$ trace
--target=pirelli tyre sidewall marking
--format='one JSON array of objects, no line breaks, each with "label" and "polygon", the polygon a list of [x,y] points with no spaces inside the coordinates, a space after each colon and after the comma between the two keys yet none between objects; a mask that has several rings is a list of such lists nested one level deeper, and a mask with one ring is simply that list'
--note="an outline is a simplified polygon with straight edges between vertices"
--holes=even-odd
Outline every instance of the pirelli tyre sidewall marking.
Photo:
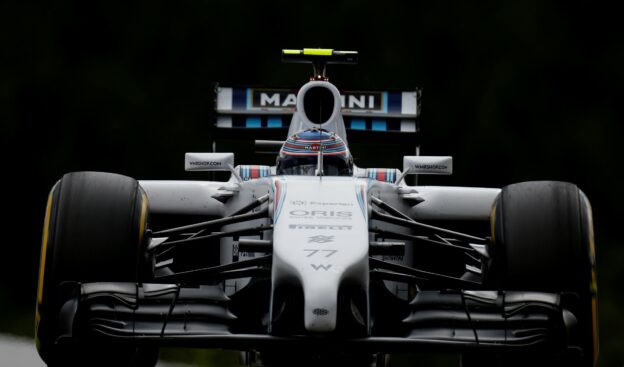
[{"label": "pirelli tyre sidewall marking", "polygon": [[141,198],[142,196],[141,208],[139,228],[139,236],[138,243],[139,251],[141,251],[142,245],[144,240],[144,236],[147,224],[148,200],[147,196],[143,190],[141,190]]},{"label": "pirelli tyre sidewall marking", "polygon": [[599,352],[599,336],[597,296],[597,282],[596,271],[594,230],[593,223],[593,215],[591,206],[586,196],[581,193],[582,201],[586,208],[587,218],[587,223],[589,246],[589,254],[591,278],[590,282],[591,308],[591,322],[593,337],[593,349],[594,365],[597,364]]},{"label": "pirelli tyre sidewall marking", "polygon": [[50,191],[46,207],[43,230],[41,250],[39,271],[37,295],[37,300],[35,316],[35,340],[37,349],[40,349],[39,329],[41,318],[41,311],[40,309],[43,302],[43,297],[46,263],[47,259],[50,235],[52,210],[55,192],[58,186],[58,182]]}]

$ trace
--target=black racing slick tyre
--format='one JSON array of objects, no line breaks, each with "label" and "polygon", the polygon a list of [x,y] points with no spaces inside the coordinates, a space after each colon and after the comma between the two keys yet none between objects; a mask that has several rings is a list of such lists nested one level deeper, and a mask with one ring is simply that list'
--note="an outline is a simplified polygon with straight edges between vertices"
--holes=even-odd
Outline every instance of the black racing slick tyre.
[{"label": "black racing slick tyre", "polygon": [[138,282],[141,268],[148,214],[147,198],[137,181],[131,178],[115,174],[95,172],[77,172],[66,174],[53,188],[49,196],[44,223],[36,310],[35,333],[38,353],[49,366],[98,365],[110,364],[117,366],[155,366],[158,350],[122,345],[110,345],[101,341],[81,341],[67,345],[56,342],[60,335],[67,332],[66,322],[62,322],[59,318],[65,291],[63,284],[70,282]]},{"label": "black racing slick tyre", "polygon": [[540,181],[513,184],[503,188],[495,203],[491,219],[493,240],[491,265],[483,280],[493,289],[561,293],[563,306],[573,314],[576,320],[572,324],[566,348],[560,353],[548,356],[538,352],[512,356],[499,355],[495,356],[476,355],[464,356],[462,365],[467,366],[514,366],[529,363],[535,365],[564,363],[568,366],[590,367],[596,364],[598,353],[598,339],[596,309],[596,285],[593,228],[591,208],[588,199],[576,186],[570,183],[550,181]]}]

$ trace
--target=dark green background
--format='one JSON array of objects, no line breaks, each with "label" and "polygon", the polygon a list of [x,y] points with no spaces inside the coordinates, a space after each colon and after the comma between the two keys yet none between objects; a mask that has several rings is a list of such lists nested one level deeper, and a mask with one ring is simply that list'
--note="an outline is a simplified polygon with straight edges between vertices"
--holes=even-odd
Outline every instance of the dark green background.
[{"label": "dark green background", "polygon": [[[48,190],[65,172],[79,170],[112,171],[143,179],[172,179],[199,178],[183,172],[183,152],[209,150],[213,82],[297,87],[310,73],[306,66],[280,64],[280,48],[325,47],[360,51],[360,63],[357,67],[337,66],[329,68],[333,83],[344,89],[423,88],[422,154],[455,156],[455,176],[426,182],[454,185],[498,187],[515,182],[540,179],[575,181],[592,201],[596,226],[603,366],[621,366],[624,362],[624,296],[620,290],[624,279],[624,250],[620,243],[623,165],[621,91],[624,80],[624,47],[620,13],[598,2],[582,1],[427,1],[331,1],[321,2],[275,1],[180,1],[96,2],[59,0],[43,4],[27,1],[0,2],[0,114],[2,143],[3,231],[0,273],[0,331],[31,333],[42,219]],[[360,165],[375,161],[376,150],[358,150]]]}]

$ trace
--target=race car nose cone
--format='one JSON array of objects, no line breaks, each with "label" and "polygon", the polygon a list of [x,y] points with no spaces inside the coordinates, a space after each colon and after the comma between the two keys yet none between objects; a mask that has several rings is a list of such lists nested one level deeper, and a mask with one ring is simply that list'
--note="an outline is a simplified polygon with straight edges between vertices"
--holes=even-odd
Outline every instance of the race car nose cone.
[{"label": "race car nose cone", "polygon": [[365,191],[365,182],[351,177],[333,177],[287,176],[275,179],[276,197],[274,205],[273,267],[272,271],[273,289],[277,289],[283,284],[297,284],[301,286],[304,299],[303,311],[305,329],[311,333],[327,333],[336,330],[338,311],[338,294],[342,285],[347,283],[352,286],[367,290],[369,281],[368,262],[368,224]]},{"label": "race car nose cone", "polygon": [[306,276],[303,285],[305,302],[304,307],[304,324],[307,331],[318,333],[330,332],[335,330],[337,321],[337,298],[341,272],[338,268],[331,271],[328,269],[326,274],[324,274],[322,281],[317,281]]}]

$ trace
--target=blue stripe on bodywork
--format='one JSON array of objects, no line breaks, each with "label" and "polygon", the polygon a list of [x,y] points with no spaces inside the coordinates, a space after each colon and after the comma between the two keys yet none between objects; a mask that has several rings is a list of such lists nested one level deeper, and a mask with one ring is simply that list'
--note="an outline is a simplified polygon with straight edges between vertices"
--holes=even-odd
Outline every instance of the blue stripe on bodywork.
[{"label": "blue stripe on bodywork", "polygon": [[392,113],[401,113],[402,99],[402,93],[400,92],[391,92],[389,93],[388,94],[388,107],[387,112]]},{"label": "blue stripe on bodywork", "polygon": [[[363,180],[357,180],[355,185],[356,193],[356,197],[361,210],[364,217],[366,221],[368,220],[367,199],[368,186],[368,182],[363,182]],[[365,180],[368,181],[370,180]]]},{"label": "blue stripe on bodywork", "polygon": [[374,119],[373,121],[372,119],[372,130],[375,131],[387,131],[387,125],[386,120],[378,120]]},{"label": "blue stripe on bodywork", "polygon": [[366,130],[366,123],[364,119],[355,119],[355,118],[351,120],[351,129],[356,130]]},{"label": "blue stripe on bodywork", "polygon": [[252,94],[252,90],[251,88],[247,88],[246,93],[246,110],[251,110],[252,106],[252,102],[253,98]]},{"label": "blue stripe on bodywork", "polygon": [[247,105],[247,96],[246,89],[242,88],[233,88],[232,101],[233,110],[234,109],[239,109],[243,110],[246,109]]},{"label": "blue stripe on bodywork", "polygon": [[383,103],[383,112],[386,113],[388,112],[388,92],[383,92],[382,97]]},{"label": "blue stripe on bodywork", "polygon": [[282,126],[282,118],[280,117],[274,117],[270,116],[269,118],[268,116],[267,127],[270,128],[281,128]]},{"label": "blue stripe on bodywork", "polygon": [[249,128],[260,128],[261,126],[261,121],[260,117],[256,116],[250,116],[246,118],[246,127]]},{"label": "blue stripe on bodywork", "polygon": [[274,210],[273,217],[274,223],[277,221],[281,212],[286,194],[286,184],[285,180],[282,180],[278,178],[274,180]]},{"label": "blue stripe on bodywork", "polygon": [[376,179],[376,169],[368,169],[367,172],[368,173],[367,177],[372,179]]}]

